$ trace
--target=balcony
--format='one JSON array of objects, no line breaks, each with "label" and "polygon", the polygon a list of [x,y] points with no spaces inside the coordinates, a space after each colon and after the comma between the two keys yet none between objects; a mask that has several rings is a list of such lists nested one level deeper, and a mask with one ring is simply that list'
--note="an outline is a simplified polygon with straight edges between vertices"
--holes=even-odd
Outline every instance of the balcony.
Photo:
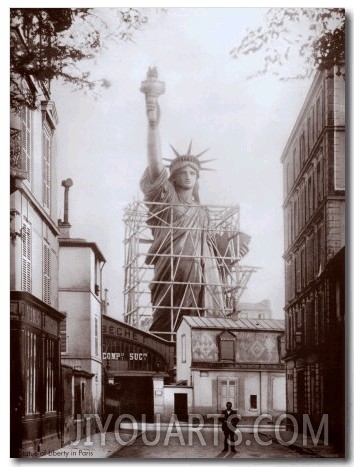
[{"label": "balcony", "polygon": [[28,173],[23,166],[23,161],[21,147],[21,132],[19,124],[17,120],[11,121],[10,136],[10,187],[11,193],[17,189],[16,184],[16,180],[23,180],[28,178]]}]

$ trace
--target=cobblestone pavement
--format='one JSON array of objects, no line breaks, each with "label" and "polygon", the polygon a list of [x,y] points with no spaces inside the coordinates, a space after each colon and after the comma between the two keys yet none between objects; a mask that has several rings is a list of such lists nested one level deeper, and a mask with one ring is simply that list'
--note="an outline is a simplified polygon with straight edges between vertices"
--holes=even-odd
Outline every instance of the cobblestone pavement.
[{"label": "cobblestone pavement", "polygon": [[226,453],[222,452],[223,446],[223,435],[220,430],[204,429],[196,433],[187,428],[181,428],[178,432],[174,431],[149,432],[143,433],[133,443],[122,448],[110,456],[114,458],[144,459],[151,458],[175,459],[184,458],[188,459],[195,458],[276,458],[280,459],[289,458],[304,458],[317,457],[316,454],[309,452],[304,453],[295,446],[290,446],[283,445],[273,439],[261,434],[257,434],[241,432],[236,440],[236,453],[228,452]]}]

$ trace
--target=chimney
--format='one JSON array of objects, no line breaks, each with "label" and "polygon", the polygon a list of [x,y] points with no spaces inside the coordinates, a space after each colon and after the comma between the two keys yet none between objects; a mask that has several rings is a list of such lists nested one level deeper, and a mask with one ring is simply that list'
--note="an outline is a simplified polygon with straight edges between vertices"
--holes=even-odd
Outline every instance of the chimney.
[{"label": "chimney", "polygon": [[109,314],[108,313],[108,307],[109,303],[108,302],[108,290],[106,287],[104,290],[104,298],[102,302],[102,313],[105,315]]},{"label": "chimney", "polygon": [[59,231],[59,236],[63,238],[70,238],[70,231],[71,225],[69,222],[69,190],[72,185],[73,187],[73,183],[72,179],[68,178],[68,179],[62,181],[62,185],[64,188],[64,220],[59,219],[58,221]]}]

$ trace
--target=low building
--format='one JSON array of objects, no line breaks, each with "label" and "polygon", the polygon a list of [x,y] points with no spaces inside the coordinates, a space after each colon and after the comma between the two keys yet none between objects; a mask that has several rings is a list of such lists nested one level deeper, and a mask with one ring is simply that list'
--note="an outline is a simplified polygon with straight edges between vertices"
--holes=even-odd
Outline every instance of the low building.
[{"label": "low building", "polygon": [[148,423],[154,421],[154,415],[161,412],[161,407],[165,406],[164,395],[164,385],[174,380],[174,366],[175,344],[149,333],[117,320],[104,314],[102,320],[102,354],[104,370],[104,389],[105,413],[107,417],[111,414],[113,424],[120,414],[128,414],[138,421],[145,419]]},{"label": "low building", "polygon": [[[281,349],[284,326],[284,320],[264,320],[184,317],[177,331],[176,348],[176,362],[177,382],[184,385],[184,402],[179,395],[180,404],[185,403],[184,411],[205,416],[222,410],[230,400],[241,416],[254,418],[262,414],[279,415],[285,413],[286,404],[285,387],[285,365],[282,360]],[[169,415],[165,408],[165,417]]]},{"label": "low building", "polygon": [[243,319],[271,319],[272,315],[271,306],[270,300],[265,299],[257,303],[243,302],[237,303],[237,310],[227,317],[234,319],[240,318]]}]

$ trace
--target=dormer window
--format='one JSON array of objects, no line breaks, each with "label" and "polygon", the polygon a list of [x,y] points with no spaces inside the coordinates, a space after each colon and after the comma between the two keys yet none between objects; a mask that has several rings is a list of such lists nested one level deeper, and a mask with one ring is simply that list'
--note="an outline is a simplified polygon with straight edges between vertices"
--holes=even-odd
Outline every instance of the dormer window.
[{"label": "dormer window", "polygon": [[235,362],[236,341],[236,337],[232,332],[228,331],[223,331],[218,337],[219,356],[219,360],[223,362]]}]

